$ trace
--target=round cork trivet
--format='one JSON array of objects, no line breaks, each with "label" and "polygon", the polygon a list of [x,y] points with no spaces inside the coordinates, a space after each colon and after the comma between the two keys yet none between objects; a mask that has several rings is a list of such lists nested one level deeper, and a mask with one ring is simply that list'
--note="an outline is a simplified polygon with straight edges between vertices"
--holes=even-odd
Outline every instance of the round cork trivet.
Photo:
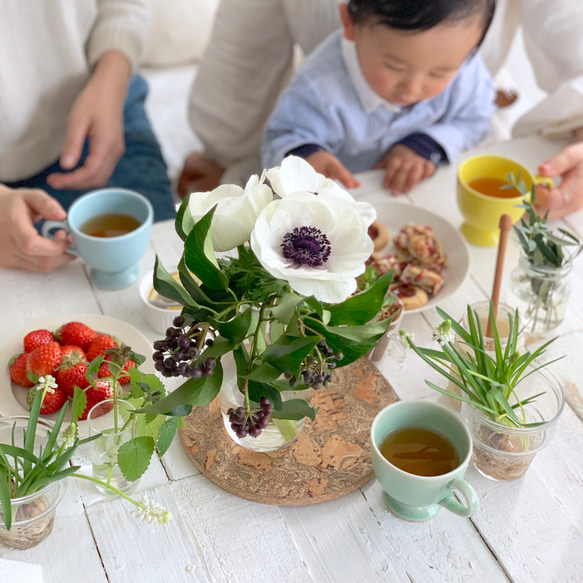
[{"label": "round cork trivet", "polygon": [[371,362],[364,358],[335,371],[334,380],[329,387],[314,392],[311,402],[318,410],[315,421],[307,419],[302,432],[294,443],[280,450],[264,453],[250,451],[234,443],[225,430],[217,399],[207,406],[194,408],[192,413],[185,419],[185,426],[179,433],[184,449],[195,466],[212,482],[228,492],[255,502],[286,506],[300,506],[332,500],[347,494],[368,482],[374,476],[370,451],[370,428],[376,413],[397,399],[392,387]]}]

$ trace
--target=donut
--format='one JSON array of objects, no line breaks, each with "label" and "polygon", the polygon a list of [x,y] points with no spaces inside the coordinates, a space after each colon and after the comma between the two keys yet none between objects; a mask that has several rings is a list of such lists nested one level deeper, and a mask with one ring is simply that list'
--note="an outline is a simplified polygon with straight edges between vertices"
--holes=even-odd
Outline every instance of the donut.
[{"label": "donut", "polygon": [[371,224],[368,228],[368,233],[373,241],[374,247],[374,251],[380,251],[388,244],[389,240],[389,235],[387,230],[383,224],[375,220]]},{"label": "donut", "polygon": [[405,311],[416,309],[425,305],[428,301],[428,294],[420,287],[413,285],[399,283],[391,284],[389,289],[399,298]]}]

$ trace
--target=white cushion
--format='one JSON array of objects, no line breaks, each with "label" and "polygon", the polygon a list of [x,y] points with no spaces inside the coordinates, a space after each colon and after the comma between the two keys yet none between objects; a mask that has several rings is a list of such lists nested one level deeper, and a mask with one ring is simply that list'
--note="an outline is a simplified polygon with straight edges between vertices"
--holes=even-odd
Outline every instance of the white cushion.
[{"label": "white cushion", "polygon": [[162,67],[197,62],[201,59],[209,39],[212,28],[214,17],[219,0],[151,0],[152,15],[149,34],[141,61],[141,66]]}]

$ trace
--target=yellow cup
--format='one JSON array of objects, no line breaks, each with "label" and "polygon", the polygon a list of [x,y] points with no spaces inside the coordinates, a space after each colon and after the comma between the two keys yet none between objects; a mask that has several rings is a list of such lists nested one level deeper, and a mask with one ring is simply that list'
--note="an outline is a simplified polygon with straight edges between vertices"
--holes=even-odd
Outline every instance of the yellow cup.
[{"label": "yellow cup", "polygon": [[[552,187],[552,179],[535,175],[525,166],[511,159],[495,155],[478,155],[467,159],[459,166],[457,178],[457,199],[460,210],[465,220],[461,227],[461,231],[467,241],[475,245],[487,247],[497,246],[499,241],[499,223],[501,215],[506,214],[511,216],[513,224],[517,222],[524,213],[524,209],[518,206],[525,200],[530,200],[532,186],[537,184],[544,183]],[[469,185],[473,180],[488,178],[501,180],[508,183],[508,176],[511,172],[525,182],[527,193],[523,196],[515,189],[516,195],[509,198],[500,198],[482,193]],[[513,191],[503,190],[506,195]]]}]

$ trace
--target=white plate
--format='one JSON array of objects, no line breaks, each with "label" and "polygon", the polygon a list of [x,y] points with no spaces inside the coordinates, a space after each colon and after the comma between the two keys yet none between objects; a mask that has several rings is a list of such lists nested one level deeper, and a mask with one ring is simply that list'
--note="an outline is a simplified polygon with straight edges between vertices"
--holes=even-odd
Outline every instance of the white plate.
[{"label": "white plate", "polygon": [[[28,332],[39,329],[46,329],[54,331],[62,325],[70,321],[79,321],[89,326],[96,331],[109,334],[119,339],[122,343],[131,347],[133,351],[146,357],[145,363],[139,369],[147,373],[154,373],[155,371],[151,357],[153,350],[151,343],[141,332],[127,323],[108,316],[92,314],[73,314],[75,315],[57,317],[37,322],[32,326],[18,334],[0,350],[0,365],[3,371],[0,375],[0,416],[23,415],[28,415],[28,408],[26,404],[27,389],[11,382],[8,364],[13,355],[23,353],[23,339]],[[104,428],[110,425],[112,413],[107,413],[100,418],[100,424]],[[88,435],[88,426],[87,421],[79,421],[79,431],[82,436]],[[57,413],[41,417],[50,420],[56,420]]]},{"label": "white plate", "polygon": [[443,272],[444,280],[444,287],[422,307],[406,311],[406,315],[425,311],[434,308],[455,293],[457,289],[463,285],[470,272],[471,258],[469,249],[464,239],[455,227],[439,216],[423,208],[376,197],[368,200],[377,209],[377,219],[387,228],[391,242],[380,254],[394,253],[396,249],[392,242],[393,237],[398,233],[403,226],[410,222],[431,226],[447,257],[447,266]]}]

